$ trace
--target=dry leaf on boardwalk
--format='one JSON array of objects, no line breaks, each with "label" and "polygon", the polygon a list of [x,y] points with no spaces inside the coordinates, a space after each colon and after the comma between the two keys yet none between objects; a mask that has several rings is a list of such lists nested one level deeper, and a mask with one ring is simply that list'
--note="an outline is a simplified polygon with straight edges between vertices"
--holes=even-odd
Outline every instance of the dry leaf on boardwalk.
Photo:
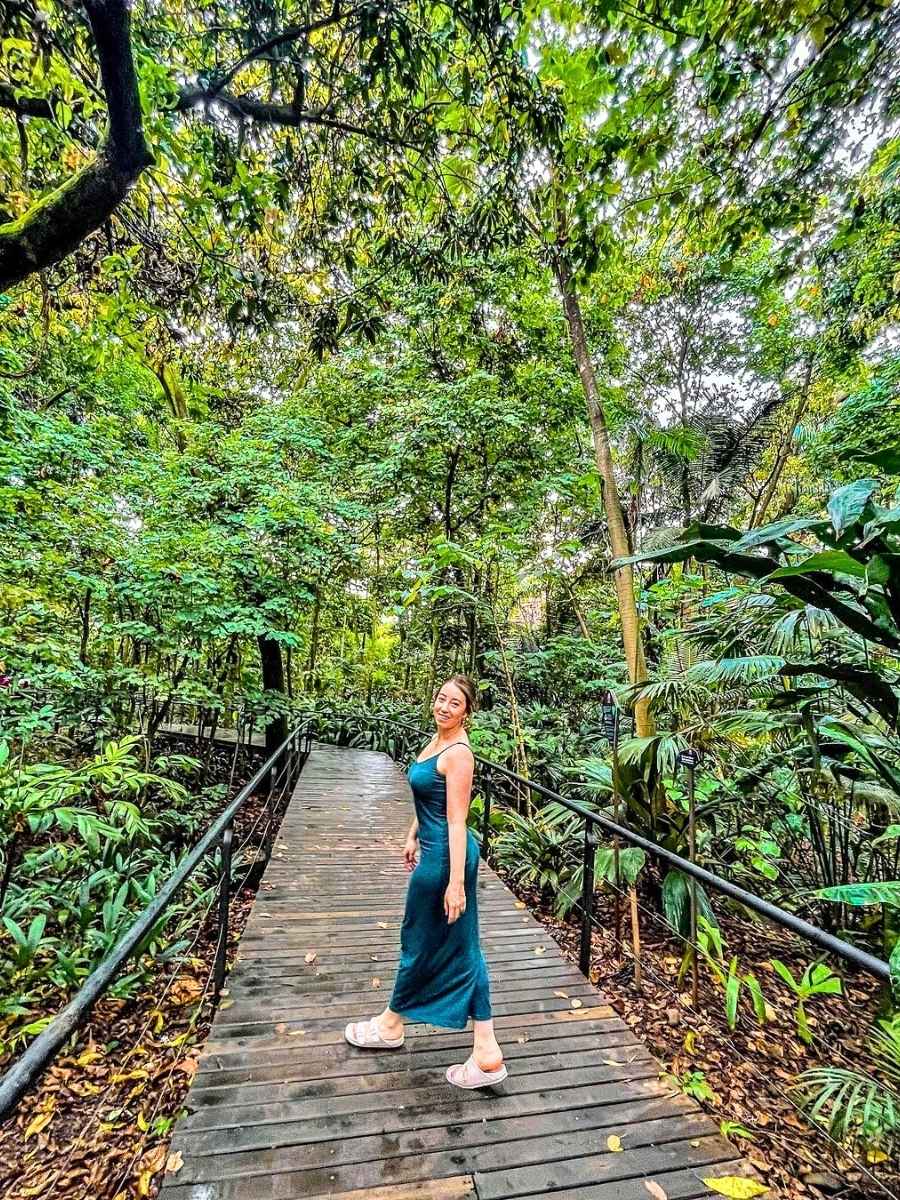
[{"label": "dry leaf on boardwalk", "polygon": [[305,956],[304,961],[308,964],[315,962],[317,958],[317,951],[309,951]]},{"label": "dry leaf on boardwalk", "polygon": [[165,1169],[167,1174],[175,1174],[180,1171],[184,1164],[184,1160],[180,1151],[175,1151],[170,1153],[167,1159]]},{"label": "dry leaf on boardwalk", "polygon": [[755,1197],[763,1194],[769,1190],[766,1186],[750,1178],[739,1176],[724,1176],[716,1178],[705,1178],[701,1181],[710,1189],[729,1198],[729,1200],[751,1200]]},{"label": "dry leaf on boardwalk", "polygon": [[286,1023],[279,1023],[275,1025],[274,1030],[275,1034],[285,1034],[287,1027]]},{"label": "dry leaf on boardwalk", "polygon": [[610,1152],[622,1152],[623,1148],[621,1138],[617,1135],[610,1135],[607,1139],[607,1147]]},{"label": "dry leaf on boardwalk", "polygon": [[373,977],[372,981],[372,985],[371,985],[373,989],[379,989],[382,985],[380,977]]},{"label": "dry leaf on boardwalk", "polygon": [[643,1182],[645,1188],[655,1200],[668,1200],[668,1196],[663,1187],[654,1181],[645,1179]]},{"label": "dry leaf on boardwalk", "polygon": [[521,901],[515,901],[515,908],[520,910],[524,910],[526,908],[526,904]]},{"label": "dry leaf on boardwalk", "polygon": [[378,928],[385,929],[389,928],[386,922],[378,922],[377,924]]},{"label": "dry leaf on boardwalk", "polygon": [[569,997],[567,992],[563,990],[554,990],[554,995],[558,997],[568,999]]},{"label": "dry leaf on boardwalk", "polygon": [[571,1001],[571,1008],[576,1009],[583,1007],[583,1002],[577,998],[573,998]]},{"label": "dry leaf on boardwalk", "polygon": [[545,952],[545,946],[541,945],[535,947],[534,953],[537,955],[543,955]]}]

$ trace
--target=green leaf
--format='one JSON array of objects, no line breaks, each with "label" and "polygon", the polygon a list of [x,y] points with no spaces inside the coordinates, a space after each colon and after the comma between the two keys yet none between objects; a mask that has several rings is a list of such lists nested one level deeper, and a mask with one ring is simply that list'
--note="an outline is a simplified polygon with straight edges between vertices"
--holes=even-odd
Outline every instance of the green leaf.
[{"label": "green leaf", "polygon": [[824,888],[814,893],[818,897],[838,903],[844,903],[854,907],[863,907],[880,904],[895,908],[900,908],[900,881],[886,881],[842,885]]},{"label": "green leaf", "polygon": [[900,939],[899,937],[892,951],[889,961],[890,980],[892,995],[895,1004],[900,1004]]},{"label": "green leaf", "polygon": [[842,550],[826,550],[811,555],[801,562],[780,568],[771,573],[768,578],[772,580],[794,576],[809,574],[813,572],[830,572],[864,578],[866,573],[865,565],[859,562]]},{"label": "green leaf", "polygon": [[862,516],[871,497],[879,485],[877,480],[864,477],[833,492],[826,507],[834,529],[839,536]]}]

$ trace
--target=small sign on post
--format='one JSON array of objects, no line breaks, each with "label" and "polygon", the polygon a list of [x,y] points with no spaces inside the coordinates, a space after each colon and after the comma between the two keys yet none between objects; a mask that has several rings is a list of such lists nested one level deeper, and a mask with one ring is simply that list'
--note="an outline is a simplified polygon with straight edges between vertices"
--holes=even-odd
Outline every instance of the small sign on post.
[{"label": "small sign on post", "polygon": [[689,768],[696,768],[700,760],[700,755],[697,750],[690,748],[678,752],[677,757],[678,764]]}]

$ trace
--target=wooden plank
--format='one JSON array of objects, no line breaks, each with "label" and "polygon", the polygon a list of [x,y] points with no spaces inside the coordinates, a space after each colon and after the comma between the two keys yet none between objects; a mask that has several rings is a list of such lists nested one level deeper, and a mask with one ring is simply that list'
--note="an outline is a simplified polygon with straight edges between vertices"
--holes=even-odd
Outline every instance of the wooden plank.
[{"label": "wooden plank", "polygon": [[[203,1157],[194,1155],[180,1173],[179,1183],[207,1183],[264,1171],[281,1173],[373,1162],[383,1158],[387,1139],[381,1135],[295,1144],[267,1146],[248,1152],[215,1151]],[[401,1131],[390,1137],[392,1158],[464,1150],[477,1157],[482,1166],[498,1159],[497,1155],[514,1156],[516,1162],[542,1158],[545,1148],[538,1144],[553,1127],[545,1114],[506,1119]],[[663,1137],[676,1132],[684,1136],[709,1134],[713,1127],[708,1120],[688,1111],[680,1114],[677,1127],[670,1111],[662,1119],[654,1118],[654,1101],[643,1100],[586,1109],[575,1115],[567,1142],[558,1135],[554,1146],[561,1151],[577,1152],[588,1138],[597,1147],[612,1132],[627,1123],[629,1130],[641,1126],[641,1138]],[[525,1139],[534,1143],[529,1147],[512,1145]]]},{"label": "wooden plank", "polygon": [[462,1176],[453,1178],[426,1183],[418,1183],[411,1186],[389,1186],[381,1188],[356,1190],[332,1195],[334,1200],[476,1200],[477,1196],[471,1176]]},{"label": "wooden plank", "polygon": [[[640,1182],[678,1170],[689,1169],[702,1175],[725,1174],[719,1164],[733,1160],[735,1150],[719,1137],[705,1137],[674,1141],[667,1144],[646,1144],[638,1136],[629,1148],[619,1153],[601,1152],[563,1158],[550,1154],[546,1162],[535,1165],[524,1165],[497,1171],[489,1170],[474,1174],[479,1200],[499,1200],[530,1195],[544,1195],[565,1188],[631,1180]],[[635,1188],[629,1195],[639,1194]],[[622,1141],[628,1145],[627,1134]]]},{"label": "wooden plank", "polygon": [[[669,1200],[692,1200],[717,1194],[703,1184],[702,1176],[744,1175],[749,1174],[746,1164],[739,1160],[723,1162],[704,1168],[692,1168],[657,1174],[651,1178],[662,1188]],[[644,1185],[644,1179],[629,1178],[575,1188],[566,1188],[553,1193],[553,1200],[637,1200],[650,1200],[650,1193]],[[544,1196],[543,1192],[529,1194]]]},{"label": "wooden plank", "polygon": [[[627,1026],[483,863],[478,887],[482,940],[490,964],[496,1029],[511,1072],[503,1087],[470,1093],[451,1088],[442,1077],[447,1064],[467,1057],[472,1035],[409,1022],[401,1051],[360,1051],[344,1042],[343,1026],[383,1008],[393,983],[406,880],[399,857],[408,816],[406,781],[390,760],[370,752],[316,747],[286,815],[228,982],[229,995],[216,1018],[173,1142],[185,1164],[163,1187],[162,1200],[293,1200],[318,1195],[354,1200],[488,1200],[551,1194],[561,1200],[649,1200],[643,1179],[657,1179],[671,1200],[704,1196],[703,1173],[737,1173],[735,1152],[696,1105],[660,1078],[660,1067]],[[624,1150],[614,1154],[605,1145],[611,1132],[622,1138]]]}]

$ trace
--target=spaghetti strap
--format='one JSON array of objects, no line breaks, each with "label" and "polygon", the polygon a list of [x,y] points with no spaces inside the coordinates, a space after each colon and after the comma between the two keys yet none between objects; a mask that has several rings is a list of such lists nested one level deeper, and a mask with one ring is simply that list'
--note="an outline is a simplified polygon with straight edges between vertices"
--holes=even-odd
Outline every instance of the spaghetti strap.
[{"label": "spaghetti strap", "polygon": [[439,758],[445,751],[457,745],[467,745],[471,752],[471,746],[466,742],[460,739],[459,741],[452,743],[444,748],[436,754],[432,756],[435,759]]}]

